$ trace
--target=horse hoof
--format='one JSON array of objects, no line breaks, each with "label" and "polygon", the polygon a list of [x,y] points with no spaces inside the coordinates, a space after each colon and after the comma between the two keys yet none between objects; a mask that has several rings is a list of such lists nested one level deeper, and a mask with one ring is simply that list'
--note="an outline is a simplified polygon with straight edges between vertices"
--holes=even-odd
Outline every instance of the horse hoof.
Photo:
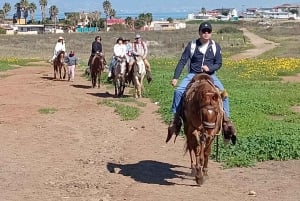
[{"label": "horse hoof", "polygon": [[196,177],[196,182],[200,187],[204,182],[204,177],[203,176],[201,177]]}]

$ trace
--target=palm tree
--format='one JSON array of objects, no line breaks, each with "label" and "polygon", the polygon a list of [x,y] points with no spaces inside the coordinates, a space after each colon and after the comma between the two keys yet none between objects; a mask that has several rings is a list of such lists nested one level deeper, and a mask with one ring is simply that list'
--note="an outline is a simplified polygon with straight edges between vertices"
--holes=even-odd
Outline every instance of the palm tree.
[{"label": "palm tree", "polygon": [[55,22],[57,16],[59,11],[57,7],[54,5],[52,5],[49,9],[49,14],[52,21]]},{"label": "palm tree", "polygon": [[111,15],[111,9],[112,11],[111,6],[111,5],[110,1],[106,0],[103,2],[103,9],[106,16],[106,18],[105,23],[106,21],[105,25],[106,31],[107,29],[107,21],[108,17],[112,16]]},{"label": "palm tree", "polygon": [[28,8],[30,13],[30,17],[31,21],[34,21],[34,15],[37,8],[36,4],[32,2],[32,3],[29,4]]},{"label": "palm tree", "polygon": [[201,9],[201,12],[203,16],[207,14],[205,13],[207,13],[205,8],[203,6]]},{"label": "palm tree", "polygon": [[46,9],[48,2],[47,0],[39,0],[39,3],[41,7],[42,19],[42,21],[43,23],[46,17]]},{"label": "palm tree", "polygon": [[132,17],[127,17],[125,20],[125,22],[129,28],[129,29],[133,29],[134,27],[134,19],[133,21]]},{"label": "palm tree", "polygon": [[11,6],[10,3],[5,2],[3,6],[4,18],[5,19],[7,15],[11,10]]},{"label": "palm tree", "polygon": [[57,7],[54,5],[52,5],[49,9],[49,13],[51,20],[55,23],[55,27],[54,28],[55,32],[53,33],[56,33],[56,21],[58,13],[59,12]]},{"label": "palm tree", "polygon": [[116,17],[116,10],[115,9],[111,9],[110,12],[110,18],[115,17]]},{"label": "palm tree", "polygon": [[146,13],[145,16],[145,21],[147,25],[150,25],[153,20],[153,18],[152,13]]},{"label": "palm tree", "polygon": [[17,11],[16,14],[17,19],[21,19],[21,7],[20,3],[16,3],[15,6],[14,6]]},{"label": "palm tree", "polygon": [[28,16],[28,9],[29,5],[28,0],[20,0],[20,6],[23,13],[23,16],[25,20],[25,24],[26,22],[26,20]]}]

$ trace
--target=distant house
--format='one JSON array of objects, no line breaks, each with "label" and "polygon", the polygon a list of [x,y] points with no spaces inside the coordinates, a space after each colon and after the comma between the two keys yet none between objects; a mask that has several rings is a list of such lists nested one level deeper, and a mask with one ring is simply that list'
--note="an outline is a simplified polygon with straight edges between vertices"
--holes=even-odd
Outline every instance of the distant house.
[{"label": "distant house", "polygon": [[186,23],[184,22],[174,22],[170,23],[169,21],[152,21],[149,28],[151,30],[173,30],[186,28]]},{"label": "distant house", "polygon": [[196,13],[194,13],[188,14],[188,20],[217,20],[215,19],[222,20],[234,20],[234,21],[238,19],[237,10],[234,8],[222,8],[220,9],[215,9],[211,11],[206,11],[206,13],[200,13],[202,12]]},{"label": "distant house", "polygon": [[17,34],[43,34],[45,31],[45,26],[43,25],[15,25],[15,26],[17,29]]},{"label": "distant house", "polygon": [[107,31],[109,31],[109,30],[112,25],[121,24],[125,25],[125,19],[117,18],[110,18],[112,19],[107,19],[106,22],[107,27]]}]

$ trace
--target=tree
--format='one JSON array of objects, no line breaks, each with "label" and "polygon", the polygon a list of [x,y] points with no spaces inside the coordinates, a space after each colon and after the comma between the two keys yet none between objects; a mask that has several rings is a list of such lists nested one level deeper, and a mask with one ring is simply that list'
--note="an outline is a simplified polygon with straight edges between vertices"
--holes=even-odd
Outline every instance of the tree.
[{"label": "tree", "polygon": [[[300,12],[296,9],[292,9],[288,11],[291,12],[293,14],[294,14],[298,15],[299,13]],[[4,8],[3,7],[3,9],[4,9]]]},{"label": "tree", "polygon": [[115,9],[111,9],[110,12],[110,20],[112,17],[116,17],[116,10]]},{"label": "tree", "polygon": [[132,17],[128,17],[125,19],[125,23],[129,28],[130,29],[134,29],[134,19],[133,21]]},{"label": "tree", "polygon": [[4,18],[5,19],[7,15],[11,10],[11,6],[10,3],[5,2],[3,6],[3,10]]},{"label": "tree", "polygon": [[48,2],[47,0],[39,0],[39,3],[41,8],[42,18],[42,22],[44,22],[46,17],[46,9]]},{"label": "tree", "polygon": [[168,17],[167,20],[169,23],[173,23],[174,20],[172,19],[174,18]]},{"label": "tree", "polygon": [[29,5],[28,0],[20,0],[20,5],[22,13],[23,11],[23,16],[25,20],[25,24],[28,16],[28,9]]},{"label": "tree", "polygon": [[145,27],[145,21],[142,19],[137,19],[136,21],[135,19],[134,26],[136,29],[141,29],[144,25]]},{"label": "tree", "polygon": [[32,3],[29,4],[28,9],[30,13],[30,17],[31,21],[34,21],[34,18],[35,12],[37,8],[36,4],[32,2]]},{"label": "tree", "polygon": [[103,2],[103,7],[105,15],[106,15],[105,25],[106,31],[107,29],[107,22],[108,16],[109,18],[111,14],[110,13],[112,9],[111,10],[111,5],[110,1],[106,0]]},{"label": "tree", "polygon": [[21,19],[21,7],[20,3],[16,3],[15,6],[16,10],[17,10],[16,14],[16,18],[19,19]]},{"label": "tree", "polygon": [[71,13],[67,15],[66,18],[66,24],[68,24],[72,26],[76,27],[78,23],[80,20],[80,14],[78,13]]},{"label": "tree", "polygon": [[56,17],[57,17],[59,11],[57,7],[55,5],[51,5],[53,6],[50,6],[49,10],[49,14],[52,21],[55,22],[56,21]]},{"label": "tree", "polygon": [[202,7],[201,10],[202,15],[206,15],[207,12],[206,11],[205,7]]},{"label": "tree", "polygon": [[[140,14],[139,14],[138,18],[139,22],[136,21],[135,23],[135,27],[139,29],[142,28],[139,26],[143,25],[142,26],[148,25],[146,26],[150,25],[153,20],[152,13],[142,13]],[[142,22],[144,23],[141,23]]]}]

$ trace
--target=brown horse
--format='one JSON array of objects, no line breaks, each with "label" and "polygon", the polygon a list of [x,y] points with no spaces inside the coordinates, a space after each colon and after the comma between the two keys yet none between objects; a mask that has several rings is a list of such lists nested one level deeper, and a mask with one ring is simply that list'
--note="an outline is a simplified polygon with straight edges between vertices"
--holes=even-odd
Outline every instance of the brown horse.
[{"label": "brown horse", "polygon": [[125,81],[126,63],[126,58],[116,57],[116,63],[114,67],[113,68],[113,72],[112,76],[115,88],[115,95],[119,97],[123,95],[124,93],[125,85]]},{"label": "brown horse", "polygon": [[98,53],[98,51],[95,56],[93,58],[91,62],[91,68],[90,66],[91,72],[91,76],[92,86],[94,89],[96,85],[98,82],[98,88],[100,88],[100,85],[101,73],[104,69],[104,55],[102,53]]},{"label": "brown horse", "polygon": [[[53,64],[54,68],[54,79],[56,79],[56,75],[59,74],[59,78],[62,79],[62,78],[65,79],[66,77],[66,68],[64,63],[65,59],[65,53],[64,51],[60,51],[57,56],[54,60]],[[63,77],[62,74],[62,68],[64,71]]]},{"label": "brown horse", "polygon": [[198,185],[204,184],[204,176],[207,176],[208,165],[208,161],[211,151],[211,147],[215,136],[219,134],[222,126],[223,114],[223,104],[221,95],[218,89],[214,85],[212,80],[209,75],[203,74],[199,74],[194,76],[191,82],[188,86],[183,100],[182,115],[184,126],[184,132],[186,136],[186,150],[189,151],[192,171]]},{"label": "brown horse", "polygon": [[136,56],[135,60],[136,60],[135,64],[133,66],[133,75],[132,79],[134,84],[135,90],[134,94],[135,98],[141,98],[142,96],[143,84],[143,80],[146,74],[146,70],[144,62],[141,56]]}]

